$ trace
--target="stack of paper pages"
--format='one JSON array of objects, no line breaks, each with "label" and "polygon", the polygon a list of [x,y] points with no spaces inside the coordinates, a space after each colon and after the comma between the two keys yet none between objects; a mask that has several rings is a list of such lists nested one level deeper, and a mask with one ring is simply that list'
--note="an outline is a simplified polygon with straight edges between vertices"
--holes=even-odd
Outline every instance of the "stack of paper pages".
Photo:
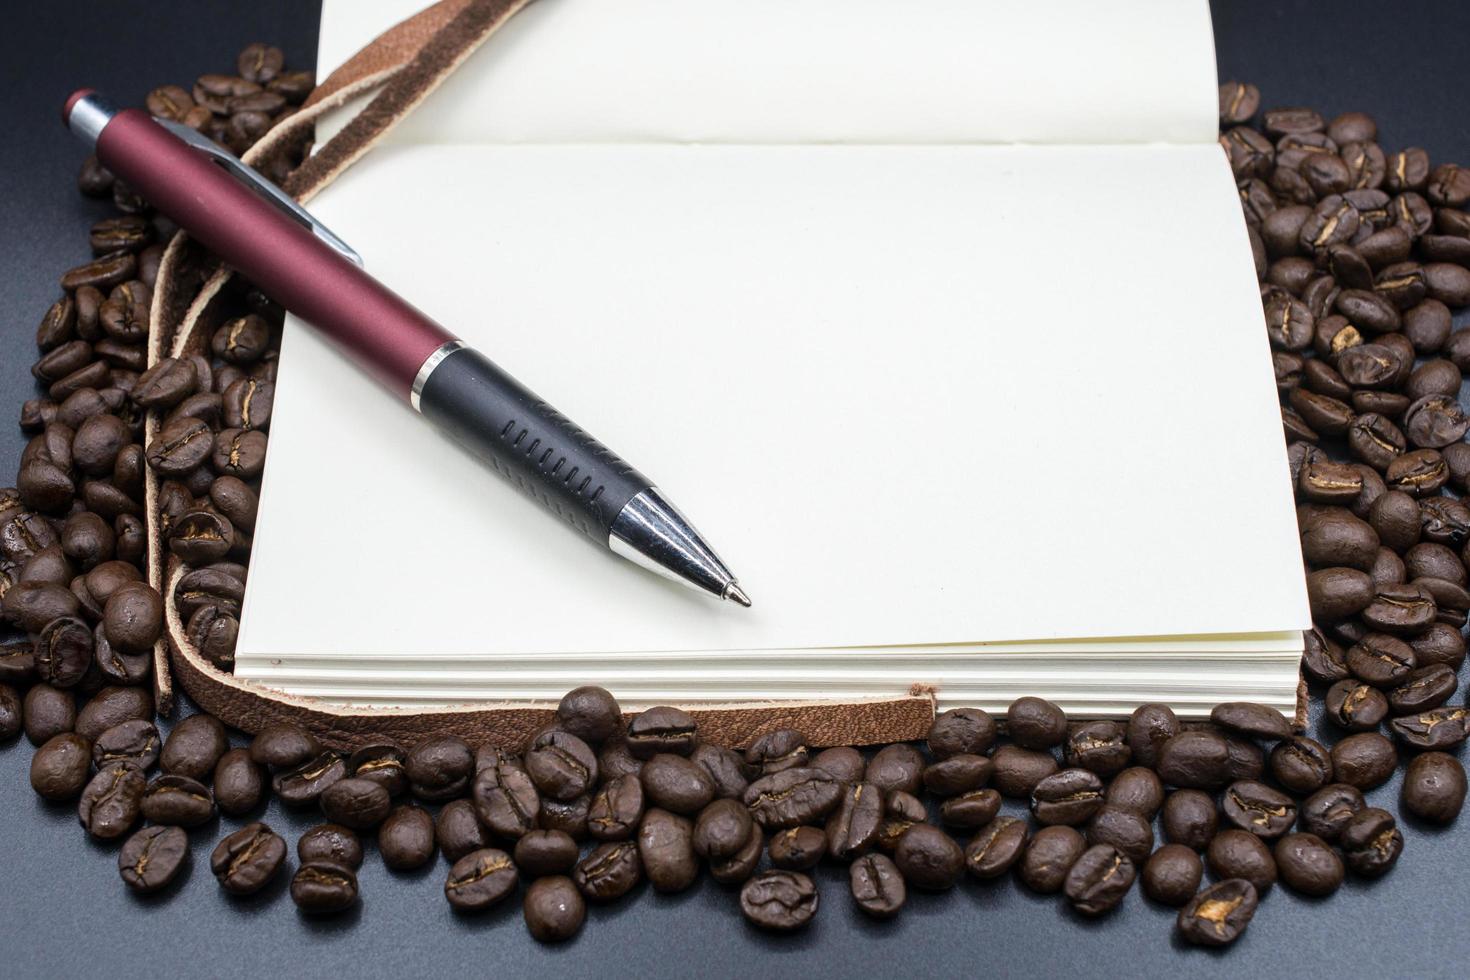
[{"label": "stack of paper pages", "polygon": [[[1197,718],[1220,700],[1250,699],[1292,711],[1307,607],[1274,381],[1237,189],[1216,140],[1216,92],[1209,12],[1204,0],[979,4],[966,0],[618,0],[539,0],[490,41],[418,113],[313,203],[314,211],[365,256],[367,267],[651,476],[715,544],[755,601],[751,610],[713,601],[631,566],[559,523],[380,391],[302,324],[288,321],[237,660],[237,675],[282,690],[344,703],[407,706],[557,697],[576,684],[605,684],[627,705],[891,696],[930,686],[941,706],[1000,707],[1022,693],[1050,697],[1077,714],[1122,715],[1142,701],[1164,701]],[[415,6],[400,0],[326,0],[321,33],[321,74]]]}]

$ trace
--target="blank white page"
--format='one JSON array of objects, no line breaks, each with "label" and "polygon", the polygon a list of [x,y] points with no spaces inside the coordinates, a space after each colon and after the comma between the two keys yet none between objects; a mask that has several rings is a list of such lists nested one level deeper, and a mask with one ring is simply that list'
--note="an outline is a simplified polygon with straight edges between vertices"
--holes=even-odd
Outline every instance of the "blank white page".
[{"label": "blank white page", "polygon": [[[364,254],[368,267],[651,476],[720,549],[756,602],[749,611],[709,600],[633,567],[560,524],[434,432],[294,321],[288,323],[240,646],[243,674],[253,658],[347,650],[408,655],[789,648],[1276,631],[1309,625],[1275,391],[1239,202],[1218,146],[953,146],[397,145],[378,148],[318,198],[313,210]],[[342,493],[344,473],[364,476]]]},{"label": "blank white page", "polygon": [[[502,142],[1009,143],[1214,142],[1217,105],[1210,13],[1206,0],[1041,0],[1027,3],[975,0],[537,0],[515,16],[445,82],[441,90],[386,137],[391,142]],[[324,74],[382,31],[425,5],[423,0],[325,0],[318,63]]]}]

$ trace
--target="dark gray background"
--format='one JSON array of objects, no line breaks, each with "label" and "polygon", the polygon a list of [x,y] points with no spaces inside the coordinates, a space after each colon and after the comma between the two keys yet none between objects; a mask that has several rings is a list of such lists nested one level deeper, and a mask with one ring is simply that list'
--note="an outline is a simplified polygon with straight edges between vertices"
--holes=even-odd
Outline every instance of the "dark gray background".
[{"label": "dark gray background", "polygon": [[[1225,955],[1186,948],[1172,937],[1172,912],[1152,905],[1134,889],[1120,912],[1101,922],[1080,921],[1056,898],[1040,898],[1009,882],[963,885],[945,896],[917,895],[897,921],[876,926],[853,912],[841,872],[828,868],[820,876],[824,906],[810,930],[775,941],[745,926],[732,893],[706,880],[675,898],[640,889],[631,900],[592,912],[582,936],[562,948],[541,948],[527,938],[515,900],[480,919],[457,919],[442,900],[443,859],[417,874],[392,875],[371,852],[361,875],[363,905],[351,915],[319,923],[298,916],[281,881],[264,895],[238,902],[221,894],[207,868],[208,852],[226,827],[213,824],[195,832],[193,869],[181,885],[152,901],[133,899],[116,876],[116,848],[90,842],[77,825],[73,807],[44,805],[26,785],[30,745],[23,738],[0,749],[0,976],[105,975],[384,975],[543,969],[582,975],[598,969],[650,975],[914,972],[951,976],[975,969],[1006,973],[1306,975],[1326,972],[1394,976],[1464,975],[1470,817],[1448,832],[1410,825],[1405,855],[1391,876],[1373,885],[1352,882],[1327,902],[1302,899],[1278,886],[1270,892],[1245,938]],[[228,69],[241,45],[258,38],[284,47],[292,67],[307,67],[315,55],[317,4],[303,0],[192,0],[188,3],[51,0],[8,18],[0,42],[6,92],[0,106],[4,217],[0,233],[0,484],[11,478],[24,441],[13,421],[32,391],[33,329],[55,294],[59,272],[87,258],[85,228],[107,209],[76,194],[72,178],[83,154],[58,123],[59,106],[72,87],[92,84],[123,104],[139,104],[149,87]],[[1255,81],[1268,105],[1306,104],[1330,113],[1362,108],[1379,118],[1383,146],[1423,145],[1435,160],[1470,161],[1464,102],[1464,39],[1470,35],[1470,3],[1238,2],[1216,1],[1214,14],[1220,77]],[[314,821],[270,806],[264,818],[292,839]],[[1373,802],[1397,810],[1398,781],[1371,794]]]}]

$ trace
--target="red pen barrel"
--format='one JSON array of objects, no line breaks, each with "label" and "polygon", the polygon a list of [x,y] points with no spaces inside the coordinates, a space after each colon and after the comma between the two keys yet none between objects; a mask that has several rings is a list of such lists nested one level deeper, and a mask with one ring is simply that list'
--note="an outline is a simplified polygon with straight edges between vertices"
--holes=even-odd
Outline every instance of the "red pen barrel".
[{"label": "red pen barrel", "polygon": [[116,114],[102,130],[95,147],[99,161],[151,204],[284,307],[320,330],[372,375],[406,401],[420,367],[434,351],[455,337],[380,283],[339,252],[140,111],[129,108]]}]

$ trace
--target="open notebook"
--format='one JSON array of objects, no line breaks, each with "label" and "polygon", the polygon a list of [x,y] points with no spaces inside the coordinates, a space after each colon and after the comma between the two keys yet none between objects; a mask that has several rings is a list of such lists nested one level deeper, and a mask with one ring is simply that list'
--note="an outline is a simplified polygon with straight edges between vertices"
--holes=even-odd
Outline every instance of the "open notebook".
[{"label": "open notebook", "polygon": [[[1219,700],[1251,699],[1292,711],[1307,608],[1273,376],[1236,188],[1215,139],[1216,95],[1210,22],[1205,0],[1054,1],[1026,5],[858,0],[539,0],[498,34],[408,121],[313,203],[313,210],[366,258],[367,267],[652,476],[717,546],[755,600],[752,610],[707,600],[597,549],[436,434],[298,323],[288,321],[235,672],[284,691],[352,704],[428,706],[479,700],[554,699],[576,684],[605,684],[627,705],[889,696],[932,685],[940,706],[1000,707],[1021,693],[1049,696],[1077,714],[1120,715],[1151,699],[1198,717]],[[320,37],[322,73],[414,8],[412,0],[326,0]]]}]

